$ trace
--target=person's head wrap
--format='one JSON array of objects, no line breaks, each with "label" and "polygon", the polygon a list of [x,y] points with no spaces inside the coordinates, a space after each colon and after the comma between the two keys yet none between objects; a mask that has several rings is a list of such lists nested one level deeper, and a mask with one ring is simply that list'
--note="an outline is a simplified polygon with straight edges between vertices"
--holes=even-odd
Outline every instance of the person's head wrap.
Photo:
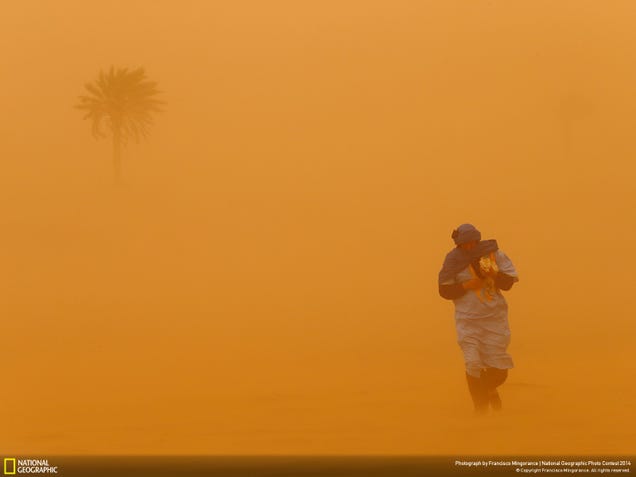
[{"label": "person's head wrap", "polygon": [[459,247],[456,247],[446,255],[443,265],[438,277],[439,284],[443,284],[454,279],[457,274],[468,266],[473,261],[490,253],[498,250],[498,245],[496,239],[481,240],[481,233],[471,224],[462,224],[454,230],[451,236],[457,246],[474,240],[478,241],[477,246],[470,250],[465,250]]},{"label": "person's head wrap", "polygon": [[471,241],[481,241],[481,233],[471,224],[465,223],[467,224],[462,224],[454,230],[451,236],[457,246]]}]

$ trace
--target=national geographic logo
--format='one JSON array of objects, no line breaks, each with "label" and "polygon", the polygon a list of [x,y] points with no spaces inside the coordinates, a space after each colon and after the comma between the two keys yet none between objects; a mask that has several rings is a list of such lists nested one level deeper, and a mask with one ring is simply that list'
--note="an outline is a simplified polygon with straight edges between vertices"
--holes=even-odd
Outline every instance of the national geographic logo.
[{"label": "national geographic logo", "polygon": [[3,463],[3,471],[4,475],[29,474],[58,474],[58,466],[52,466],[48,463],[48,459],[26,459],[4,458]]},{"label": "national geographic logo", "polygon": [[16,459],[14,458],[4,458],[4,463],[3,470],[5,475],[12,475],[16,474]]}]

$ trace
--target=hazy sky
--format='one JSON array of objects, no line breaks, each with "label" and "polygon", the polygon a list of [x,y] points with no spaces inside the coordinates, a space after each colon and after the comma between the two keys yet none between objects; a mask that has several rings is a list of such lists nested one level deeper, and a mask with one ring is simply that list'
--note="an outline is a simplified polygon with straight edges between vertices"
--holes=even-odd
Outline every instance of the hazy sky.
[{"label": "hazy sky", "polygon": [[[0,450],[27,453],[628,453],[634,450],[635,399],[633,346],[636,327],[630,297],[634,266],[634,127],[636,70],[635,3],[627,1],[260,1],[128,0],[105,2],[33,0],[7,3],[0,18],[0,158],[0,244],[1,367],[5,391],[0,399]],[[460,350],[455,341],[452,303],[437,296],[437,275],[445,254],[452,248],[451,230],[465,221],[478,226],[484,239],[495,238],[519,270],[520,282],[508,293],[514,367],[501,391],[506,412],[494,420],[473,420]],[[112,145],[108,139],[96,141],[75,105],[86,84],[108,67],[144,68],[161,89],[166,111],[156,116],[149,140],[124,150],[125,187],[113,188]]]}]

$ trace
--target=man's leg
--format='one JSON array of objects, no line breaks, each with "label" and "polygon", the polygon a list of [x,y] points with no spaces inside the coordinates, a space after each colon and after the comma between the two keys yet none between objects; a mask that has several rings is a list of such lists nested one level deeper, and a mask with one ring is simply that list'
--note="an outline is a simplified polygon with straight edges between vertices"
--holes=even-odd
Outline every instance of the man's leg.
[{"label": "man's leg", "polygon": [[481,377],[477,377],[466,371],[466,377],[469,390],[474,406],[475,413],[482,414],[488,412],[489,400],[488,390],[486,386],[486,381]]},{"label": "man's leg", "polygon": [[481,379],[483,380],[490,405],[494,410],[501,410],[502,404],[499,394],[496,388],[500,385],[504,383],[508,375],[508,370],[490,367],[482,370]]},{"label": "man's leg", "polygon": [[471,335],[463,335],[461,340],[457,340],[463,352],[465,367],[465,374],[471,398],[473,402],[476,414],[482,414],[488,411],[489,402],[486,382],[482,377],[482,370],[484,367],[479,351],[480,343],[478,339]]},{"label": "man's leg", "polygon": [[504,383],[507,378],[508,374],[508,369],[502,369],[490,367],[485,369],[485,373],[487,377],[488,386],[494,388],[499,386]]},{"label": "man's leg", "polygon": [[508,375],[508,370],[514,366],[511,356],[507,352],[507,348],[510,342],[510,333],[507,325],[507,321],[503,321],[495,324],[494,328],[488,330],[488,334],[484,341],[481,355],[484,362],[484,374],[482,375],[488,390],[490,405],[494,410],[500,410],[502,406],[497,387],[504,383]]}]

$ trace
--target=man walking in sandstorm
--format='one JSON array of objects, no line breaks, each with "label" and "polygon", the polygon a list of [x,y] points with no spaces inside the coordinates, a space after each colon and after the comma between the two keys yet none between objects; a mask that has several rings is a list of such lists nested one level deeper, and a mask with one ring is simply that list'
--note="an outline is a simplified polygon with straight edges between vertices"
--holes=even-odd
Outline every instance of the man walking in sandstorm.
[{"label": "man walking in sandstorm", "polygon": [[514,282],[520,280],[512,262],[498,247],[496,240],[481,240],[481,234],[472,224],[462,224],[451,233],[456,247],[447,254],[438,278],[439,293],[442,297],[453,301],[455,306],[455,321],[458,341],[464,356],[466,378],[469,390],[476,412],[480,414],[487,412],[489,407],[495,410],[501,410],[502,404],[497,388],[507,379],[508,369],[514,368],[512,358],[506,351],[510,341],[510,332],[508,320],[508,305],[500,290],[510,290]]}]

